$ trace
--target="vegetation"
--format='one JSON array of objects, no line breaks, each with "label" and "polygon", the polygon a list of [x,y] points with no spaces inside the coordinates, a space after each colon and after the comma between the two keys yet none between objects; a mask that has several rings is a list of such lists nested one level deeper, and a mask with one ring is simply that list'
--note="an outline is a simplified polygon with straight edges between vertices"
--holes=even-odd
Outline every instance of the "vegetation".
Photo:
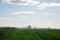
[{"label": "vegetation", "polygon": [[52,29],[22,29],[12,28],[6,27],[4,28],[0,28],[0,40],[60,40],[60,30]]}]

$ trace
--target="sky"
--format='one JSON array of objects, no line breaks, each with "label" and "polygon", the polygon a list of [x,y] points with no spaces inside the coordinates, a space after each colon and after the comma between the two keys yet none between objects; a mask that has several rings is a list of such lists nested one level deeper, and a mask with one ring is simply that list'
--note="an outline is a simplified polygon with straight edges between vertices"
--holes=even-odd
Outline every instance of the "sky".
[{"label": "sky", "polygon": [[26,26],[31,25],[33,29],[34,28],[46,28],[50,27],[51,28],[60,28],[60,0],[0,0],[0,27],[7,27],[5,26],[14,27],[28,27]]}]

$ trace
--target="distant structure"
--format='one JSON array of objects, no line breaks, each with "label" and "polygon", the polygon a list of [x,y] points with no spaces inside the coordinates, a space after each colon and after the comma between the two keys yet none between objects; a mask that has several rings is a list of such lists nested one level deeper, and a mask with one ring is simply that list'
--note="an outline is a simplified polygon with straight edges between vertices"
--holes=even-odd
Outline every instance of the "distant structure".
[{"label": "distant structure", "polygon": [[49,26],[48,29],[50,29]]},{"label": "distant structure", "polygon": [[28,25],[28,29],[31,29],[31,25]]}]

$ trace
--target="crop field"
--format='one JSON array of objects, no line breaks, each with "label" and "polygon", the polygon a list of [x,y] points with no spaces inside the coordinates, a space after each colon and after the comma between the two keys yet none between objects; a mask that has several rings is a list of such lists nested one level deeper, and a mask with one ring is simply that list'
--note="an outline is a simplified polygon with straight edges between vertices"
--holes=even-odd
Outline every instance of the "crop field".
[{"label": "crop field", "polygon": [[0,40],[60,40],[60,30],[54,29],[23,29],[11,28],[0,28]]}]

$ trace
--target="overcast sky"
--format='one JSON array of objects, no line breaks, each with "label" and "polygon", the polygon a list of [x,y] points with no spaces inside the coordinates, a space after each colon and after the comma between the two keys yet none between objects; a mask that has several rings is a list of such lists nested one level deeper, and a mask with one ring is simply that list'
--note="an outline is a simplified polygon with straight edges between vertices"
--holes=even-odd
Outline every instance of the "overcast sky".
[{"label": "overcast sky", "polygon": [[32,25],[32,27],[45,28],[49,27],[54,28],[60,28],[60,0],[0,0],[0,26],[9,26],[13,27],[11,26],[20,27],[27,27],[28,25]]}]

